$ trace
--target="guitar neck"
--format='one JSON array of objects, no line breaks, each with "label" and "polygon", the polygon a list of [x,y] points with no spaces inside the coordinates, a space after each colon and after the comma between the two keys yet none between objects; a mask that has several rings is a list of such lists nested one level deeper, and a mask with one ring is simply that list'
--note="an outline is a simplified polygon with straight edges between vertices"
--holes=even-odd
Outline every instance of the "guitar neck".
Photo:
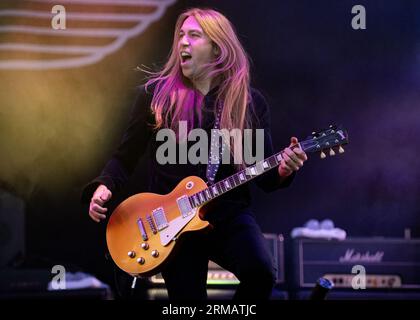
[{"label": "guitar neck", "polygon": [[[249,181],[278,166],[283,158],[282,154],[285,151],[281,151],[271,156],[228,177],[215,183],[207,188],[200,191],[194,194],[189,197],[190,203],[192,208],[199,207],[224,194]],[[301,147],[299,143],[291,148]]]},{"label": "guitar neck", "polygon": [[[222,180],[188,197],[192,208],[198,207],[251,180],[260,175],[278,166],[283,158],[284,149],[278,153],[277,153]],[[343,154],[344,150],[341,146],[348,143],[348,135],[345,130],[336,126],[330,126],[330,128],[321,131],[312,133],[313,136],[290,147],[292,149],[299,148],[305,152],[321,152],[321,158],[325,158],[327,155],[322,151],[329,150],[329,155],[332,156],[336,154],[333,148],[339,147],[338,152]]]}]

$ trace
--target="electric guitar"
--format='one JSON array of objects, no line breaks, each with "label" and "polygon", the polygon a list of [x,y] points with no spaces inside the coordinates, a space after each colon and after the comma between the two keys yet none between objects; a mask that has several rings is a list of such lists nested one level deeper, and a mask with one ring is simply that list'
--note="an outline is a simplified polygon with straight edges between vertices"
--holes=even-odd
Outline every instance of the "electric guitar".
[{"label": "electric guitar", "polygon": [[[205,220],[204,210],[201,210],[204,205],[223,194],[278,166],[282,158],[283,150],[251,166],[209,186],[200,178],[196,176],[190,176],[183,179],[171,193],[164,195],[149,193],[139,193],[128,198],[124,201],[113,211],[107,224],[106,235],[107,244],[111,257],[120,269],[134,276],[149,276],[159,273],[177,246],[178,240],[184,233],[202,230],[210,226],[209,222]],[[330,156],[344,152],[343,145],[348,144],[348,136],[346,131],[331,125],[328,129],[316,133],[291,148],[300,148],[307,153],[320,152],[321,158],[325,158],[327,149]]]}]

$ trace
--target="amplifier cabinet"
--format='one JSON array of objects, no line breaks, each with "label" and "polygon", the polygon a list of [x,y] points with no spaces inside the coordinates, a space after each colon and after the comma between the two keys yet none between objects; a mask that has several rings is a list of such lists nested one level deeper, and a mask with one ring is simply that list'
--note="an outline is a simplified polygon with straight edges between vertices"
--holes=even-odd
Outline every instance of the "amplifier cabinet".
[{"label": "amplifier cabinet", "polygon": [[335,287],[342,288],[354,288],[351,279],[365,275],[364,282],[367,288],[389,288],[412,289],[420,288],[420,239],[378,238],[349,238],[343,241],[333,240],[319,240],[303,239],[294,239],[293,248],[293,287],[304,288],[314,287],[318,278],[325,276],[334,282]]}]

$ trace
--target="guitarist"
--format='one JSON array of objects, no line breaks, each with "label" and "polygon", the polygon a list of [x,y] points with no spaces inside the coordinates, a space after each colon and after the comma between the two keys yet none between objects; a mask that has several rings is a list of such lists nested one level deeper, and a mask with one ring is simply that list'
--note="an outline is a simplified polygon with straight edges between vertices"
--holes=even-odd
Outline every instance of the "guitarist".
[{"label": "guitarist", "polygon": [[[155,137],[159,129],[169,128],[177,132],[180,121],[186,121],[188,130],[202,127],[208,134],[218,121],[220,128],[264,129],[264,157],[272,155],[273,151],[270,133],[270,120],[269,107],[261,94],[250,86],[249,60],[229,20],[219,12],[207,9],[191,9],[179,15],[175,28],[173,47],[169,58],[162,71],[153,74],[145,86],[141,86],[125,133],[119,146],[98,177],[84,188],[82,196],[86,202],[90,202],[89,215],[96,223],[106,218],[106,202],[123,187],[134,170],[140,156],[146,154],[151,168],[148,191],[160,194],[167,194],[186,176],[196,175],[211,183],[232,175],[246,164],[221,163],[219,167],[205,163],[170,163],[162,164],[156,152],[161,144]],[[240,283],[234,298],[244,300],[269,299],[275,280],[275,268],[261,231],[250,208],[250,192],[248,184],[244,184],[212,201],[206,208],[206,219],[214,226],[206,233],[193,232],[186,234],[176,253],[162,271],[170,300],[203,300],[207,298],[206,283],[209,259],[235,274]],[[255,178],[255,183],[267,193],[289,185],[294,177],[294,172],[300,169],[308,158],[300,148],[290,149],[298,140],[292,137],[290,146],[285,149],[284,158],[278,167]],[[181,137],[177,136],[175,141],[180,141]],[[233,154],[235,146],[229,151]]]}]

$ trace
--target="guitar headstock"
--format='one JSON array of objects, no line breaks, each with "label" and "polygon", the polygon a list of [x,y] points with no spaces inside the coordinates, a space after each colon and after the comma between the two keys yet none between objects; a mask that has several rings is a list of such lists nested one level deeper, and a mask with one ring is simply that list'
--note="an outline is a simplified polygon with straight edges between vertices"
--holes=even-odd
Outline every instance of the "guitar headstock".
[{"label": "guitar headstock", "polygon": [[333,157],[336,153],[335,148],[338,153],[344,153],[343,145],[349,144],[347,131],[337,126],[332,125],[327,129],[325,129],[318,132],[313,132],[312,136],[308,137],[305,141],[300,142],[301,148],[306,152],[319,152],[322,159],[326,158],[326,154],[324,151],[328,150],[328,154]]}]

